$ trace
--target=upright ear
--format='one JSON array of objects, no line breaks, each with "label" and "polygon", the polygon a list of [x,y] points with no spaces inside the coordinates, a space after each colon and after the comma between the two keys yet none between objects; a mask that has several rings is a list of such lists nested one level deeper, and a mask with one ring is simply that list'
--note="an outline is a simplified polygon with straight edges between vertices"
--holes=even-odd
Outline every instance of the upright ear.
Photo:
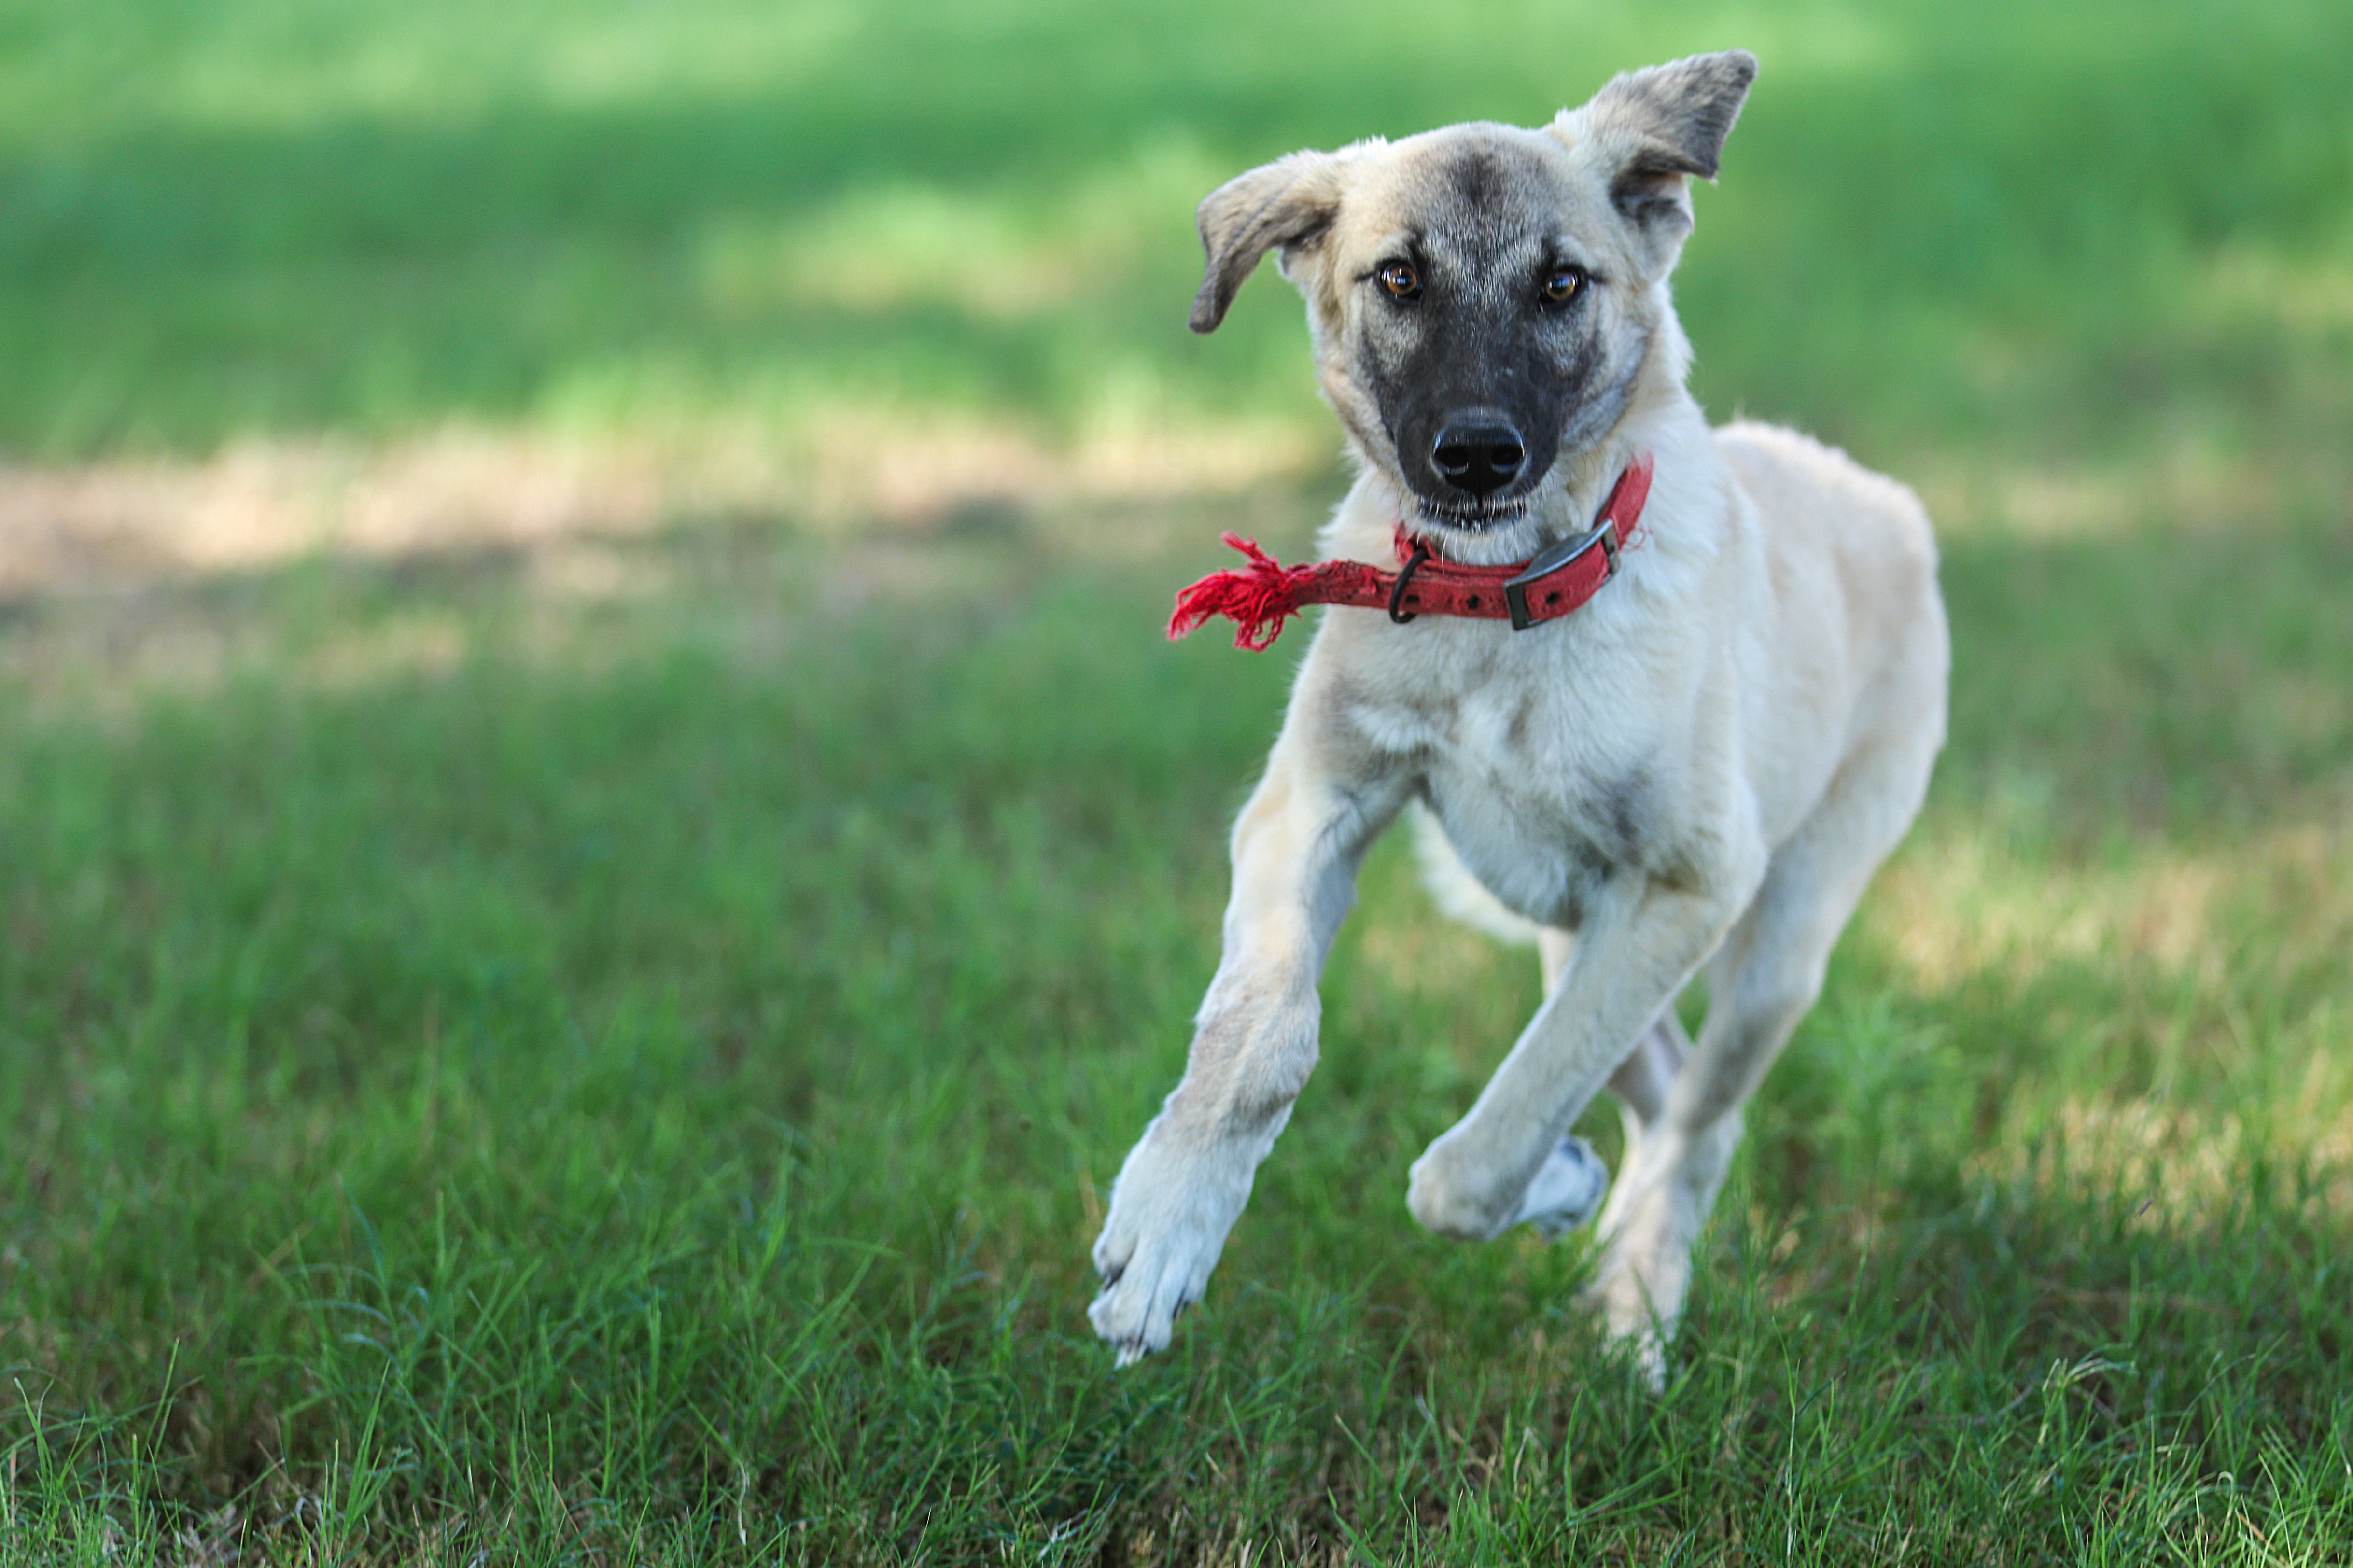
[{"label": "upright ear", "polygon": [[1281,246],[1287,255],[1320,237],[1337,212],[1340,192],[1339,158],[1322,152],[1298,152],[1243,174],[1215,190],[1198,207],[1198,223],[1207,257],[1205,278],[1191,310],[1189,324],[1194,332],[1208,333],[1219,325],[1239,289],[1269,249]]},{"label": "upright ear", "polygon": [[1694,222],[1688,190],[1689,176],[1715,179],[1725,141],[1733,128],[1757,70],[1755,57],[1743,49],[1698,56],[1618,76],[1584,107],[1556,121],[1555,132],[1573,141],[1580,130],[1614,165],[1609,194],[1615,205],[1651,248],[1662,267],[1671,263]]}]

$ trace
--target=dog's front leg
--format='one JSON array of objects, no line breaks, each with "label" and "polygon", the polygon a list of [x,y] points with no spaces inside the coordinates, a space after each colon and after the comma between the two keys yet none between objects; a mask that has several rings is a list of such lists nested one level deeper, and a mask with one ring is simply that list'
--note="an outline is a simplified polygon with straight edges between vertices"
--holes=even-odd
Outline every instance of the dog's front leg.
[{"label": "dog's front leg", "polygon": [[1234,884],[1224,924],[1222,959],[1200,1011],[1184,1077],[1123,1164],[1092,1258],[1104,1284],[1088,1314],[1098,1333],[1117,1347],[1122,1366],[1167,1345],[1176,1316],[1199,1298],[1229,1232],[1317,1058],[1318,977],[1337,925],[1353,900],[1356,871],[1366,847],[1402,804],[1403,784],[1338,778],[1307,740],[1296,708],[1261,783],[1236,825],[1233,841]]},{"label": "dog's front leg", "polygon": [[1529,1187],[1571,1123],[1628,1055],[1627,1041],[1640,1038],[1717,943],[1743,904],[1755,877],[1731,874],[1708,892],[1677,892],[1651,885],[1630,886],[1602,902],[1569,952],[1558,982],[1467,1115],[1430,1146],[1409,1170],[1409,1207],[1420,1225],[1440,1234],[1473,1240],[1494,1237],[1521,1218]]}]

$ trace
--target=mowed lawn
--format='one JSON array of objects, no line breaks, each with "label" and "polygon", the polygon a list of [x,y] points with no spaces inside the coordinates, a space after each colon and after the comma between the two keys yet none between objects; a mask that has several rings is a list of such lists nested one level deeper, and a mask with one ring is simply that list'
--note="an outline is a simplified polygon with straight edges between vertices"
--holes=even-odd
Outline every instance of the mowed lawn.
[{"label": "mowed lawn", "polygon": [[[2353,121],[2342,106],[2353,16],[2338,5],[1668,8],[961,5],[533,0],[510,6],[0,0],[0,1563],[2353,1563]],[[1827,993],[1756,1101],[1661,1395],[1643,1389],[1575,1310],[1587,1242],[1442,1243],[1405,1214],[1405,1166],[1466,1108],[1536,1000],[1535,964],[1433,914],[1402,844],[1379,848],[1326,975],[1323,1062],[1171,1353],[1117,1375],[1085,1326],[1089,1248],[1116,1164],[1178,1071],[1225,900],[1224,835],[1276,724],[1294,656],[1161,639],[1168,599],[1237,528],[1293,560],[1345,481],[1292,295],[1269,268],[1214,338],[1189,337],[1194,202],[1223,177],[1287,151],[1477,116],[1533,123],[1626,66],[1736,44],[1764,61],[1677,287],[1709,407],[1799,423],[1918,486],[1940,525],[1956,645],[1952,737],[1926,811],[1840,949]]]}]

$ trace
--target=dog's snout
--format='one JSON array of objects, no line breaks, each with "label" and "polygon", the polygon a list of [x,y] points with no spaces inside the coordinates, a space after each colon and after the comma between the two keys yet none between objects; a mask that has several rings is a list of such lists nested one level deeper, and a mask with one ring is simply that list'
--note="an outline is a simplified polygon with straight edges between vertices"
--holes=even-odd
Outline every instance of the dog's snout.
[{"label": "dog's snout", "polygon": [[1450,424],[1440,432],[1432,451],[1432,466],[1448,484],[1483,497],[1514,481],[1526,463],[1526,446],[1518,431],[1506,425],[1492,423]]}]

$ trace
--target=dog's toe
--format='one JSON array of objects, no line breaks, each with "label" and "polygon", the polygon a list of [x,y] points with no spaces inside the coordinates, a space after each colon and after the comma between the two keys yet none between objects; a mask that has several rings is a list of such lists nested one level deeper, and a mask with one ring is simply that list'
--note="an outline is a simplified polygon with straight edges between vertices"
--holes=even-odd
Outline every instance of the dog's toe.
[{"label": "dog's toe", "polygon": [[1089,1319],[1097,1334],[1115,1351],[1115,1364],[1124,1369],[1168,1346],[1175,1320],[1191,1304],[1194,1298],[1179,1296],[1170,1300],[1169,1281],[1163,1280],[1159,1289],[1149,1288],[1150,1279],[1131,1276],[1109,1280],[1087,1310]]}]

